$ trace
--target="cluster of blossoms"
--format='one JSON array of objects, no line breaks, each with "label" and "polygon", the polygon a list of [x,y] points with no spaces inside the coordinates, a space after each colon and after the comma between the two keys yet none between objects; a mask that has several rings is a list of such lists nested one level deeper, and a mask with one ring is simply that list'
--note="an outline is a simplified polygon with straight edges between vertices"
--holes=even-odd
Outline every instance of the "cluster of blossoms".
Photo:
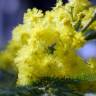
[{"label": "cluster of blossoms", "polygon": [[[20,85],[28,85],[32,84],[32,82],[39,79],[40,78],[44,77],[48,77],[63,78],[63,77],[67,78],[87,80],[96,79],[96,70],[95,72],[96,66],[96,59],[91,59],[88,61],[84,61],[81,57],[77,55],[76,51],[83,46],[86,42],[85,37],[82,31],[80,31],[92,16],[95,9],[95,6],[92,7],[90,2],[87,0],[69,0],[69,3],[63,5],[62,1],[59,0],[56,5],[51,11],[46,11],[44,14],[42,11],[35,8],[31,9],[28,9],[27,13],[24,14],[24,20],[23,24],[18,25],[13,31],[13,36],[8,48],[5,52],[5,53],[10,55],[7,61],[11,59],[12,61],[13,59],[15,63],[18,71],[18,77],[17,84]],[[96,22],[93,22],[89,28],[95,30],[96,28]]]}]

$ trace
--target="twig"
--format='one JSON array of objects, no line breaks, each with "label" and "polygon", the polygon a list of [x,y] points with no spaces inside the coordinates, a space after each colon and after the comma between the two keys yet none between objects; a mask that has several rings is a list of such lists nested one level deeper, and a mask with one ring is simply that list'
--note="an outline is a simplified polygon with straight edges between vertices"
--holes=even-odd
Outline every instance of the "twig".
[{"label": "twig", "polygon": [[92,17],[88,22],[80,31],[83,32],[93,23],[96,18],[96,10],[95,10]]}]

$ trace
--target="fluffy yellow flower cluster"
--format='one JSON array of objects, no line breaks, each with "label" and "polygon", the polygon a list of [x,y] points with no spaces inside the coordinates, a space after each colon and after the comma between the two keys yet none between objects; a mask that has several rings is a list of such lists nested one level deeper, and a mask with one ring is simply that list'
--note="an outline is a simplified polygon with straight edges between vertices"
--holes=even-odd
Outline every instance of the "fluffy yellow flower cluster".
[{"label": "fluffy yellow flower cluster", "polygon": [[16,65],[14,63],[14,59],[16,56],[17,51],[20,49],[21,45],[19,45],[19,43],[15,41],[11,40],[13,41],[10,41],[6,49],[6,50],[1,51],[0,54],[0,69],[1,69],[12,72],[14,71],[15,73],[16,69]]},{"label": "fluffy yellow flower cluster", "polygon": [[[29,9],[26,14],[25,12],[24,19],[24,24],[17,27],[18,32],[20,32],[17,40],[21,39],[22,42],[27,42],[19,51],[16,58],[15,57],[15,62],[17,66],[18,70],[18,79],[17,84],[22,85],[29,85],[35,80],[39,79],[39,78],[48,76],[49,77],[53,77],[64,78],[62,77],[68,78],[89,79],[88,76],[92,73],[90,69],[91,69],[91,66],[88,66],[91,64],[86,64],[86,62],[76,54],[76,50],[84,45],[85,41],[85,39],[82,33],[83,32],[76,32],[75,28],[73,26],[72,21],[72,17],[71,17],[67,7],[68,7],[74,3],[75,5],[75,15],[81,14],[80,13],[81,11],[85,9],[89,6],[89,2],[86,0],[81,0],[83,1],[78,0],[74,0],[69,2],[69,5],[67,4],[64,6],[61,1],[58,2],[56,6],[56,7],[53,8],[53,10],[45,12],[45,16],[42,12],[42,11],[35,8],[31,10]],[[80,3],[81,4],[80,8],[78,8],[78,4]]]},{"label": "fluffy yellow flower cluster", "polygon": [[[87,17],[86,12],[93,12],[92,11],[96,8],[90,8],[90,4],[91,5],[88,1],[89,0],[70,0],[68,4],[63,5],[61,0],[58,0],[56,7],[54,7],[51,11],[47,11],[43,14],[42,11],[35,8],[31,9],[28,9],[27,13],[24,14],[24,23],[16,27],[13,31],[12,43],[9,45],[13,47],[6,50],[12,49],[10,50],[14,50],[12,52],[8,51],[7,50],[7,54],[11,54],[12,56],[12,61],[15,57],[15,63],[17,67],[18,73],[18,77],[17,84],[20,85],[28,85],[32,84],[33,81],[38,79],[42,77],[54,77],[61,78],[66,77],[64,78],[83,79],[87,79],[86,80],[95,78],[94,77],[95,71],[93,71],[95,68],[95,64],[96,62],[94,60],[90,60],[89,59],[88,64],[80,57],[76,54],[77,49],[82,47],[85,43],[86,41],[84,36],[82,32],[77,32],[77,31],[74,26],[75,26],[81,17],[84,16],[80,28],[88,21],[91,17],[90,13]],[[16,42],[17,49],[15,52],[15,44]],[[92,75],[93,77],[89,77]],[[89,26],[92,28],[94,27]]]}]

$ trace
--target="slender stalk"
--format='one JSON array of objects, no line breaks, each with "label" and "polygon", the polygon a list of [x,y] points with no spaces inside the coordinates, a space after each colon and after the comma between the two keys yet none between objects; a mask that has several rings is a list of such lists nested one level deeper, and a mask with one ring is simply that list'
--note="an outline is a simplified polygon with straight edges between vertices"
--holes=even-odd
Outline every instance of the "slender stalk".
[{"label": "slender stalk", "polygon": [[80,31],[83,32],[96,20],[96,10],[95,10],[92,17],[88,22]]}]

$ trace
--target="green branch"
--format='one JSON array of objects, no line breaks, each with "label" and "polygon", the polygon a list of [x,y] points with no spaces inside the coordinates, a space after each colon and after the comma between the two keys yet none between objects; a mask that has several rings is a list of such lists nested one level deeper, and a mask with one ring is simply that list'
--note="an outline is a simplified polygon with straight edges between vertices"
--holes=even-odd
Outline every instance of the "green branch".
[{"label": "green branch", "polygon": [[95,10],[92,17],[88,22],[80,31],[82,32],[86,31],[86,30],[96,19],[96,10]]}]

